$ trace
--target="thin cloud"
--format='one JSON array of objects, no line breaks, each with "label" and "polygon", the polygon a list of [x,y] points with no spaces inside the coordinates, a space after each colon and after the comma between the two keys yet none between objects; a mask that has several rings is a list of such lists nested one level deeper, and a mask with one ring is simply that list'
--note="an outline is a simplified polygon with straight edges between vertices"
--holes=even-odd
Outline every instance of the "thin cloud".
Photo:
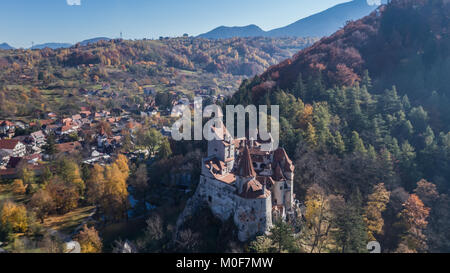
[{"label": "thin cloud", "polygon": [[77,5],[75,6],[80,6],[81,4],[81,0],[66,0],[67,4],[68,5],[73,6]]},{"label": "thin cloud", "polygon": [[367,3],[370,5],[381,5],[381,0],[367,0]]}]

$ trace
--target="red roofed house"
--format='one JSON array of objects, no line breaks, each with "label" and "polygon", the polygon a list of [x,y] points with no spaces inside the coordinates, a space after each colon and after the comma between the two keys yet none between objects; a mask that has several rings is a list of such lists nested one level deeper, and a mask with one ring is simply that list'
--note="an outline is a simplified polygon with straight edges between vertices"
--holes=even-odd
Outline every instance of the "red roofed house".
[{"label": "red roofed house", "polygon": [[57,135],[59,133],[61,135],[69,135],[75,132],[76,132],[76,127],[75,127],[71,125],[65,125],[61,127],[60,130],[57,131]]},{"label": "red roofed house", "polygon": [[0,123],[0,134],[5,134],[5,135],[12,131],[12,133],[15,129],[15,124],[9,121],[3,121],[1,122]]},{"label": "red roofed house", "polygon": [[3,139],[1,140],[0,141],[0,150],[2,150],[11,154],[11,157],[21,157],[25,156],[26,152],[26,147],[23,143],[18,140],[14,139]]}]

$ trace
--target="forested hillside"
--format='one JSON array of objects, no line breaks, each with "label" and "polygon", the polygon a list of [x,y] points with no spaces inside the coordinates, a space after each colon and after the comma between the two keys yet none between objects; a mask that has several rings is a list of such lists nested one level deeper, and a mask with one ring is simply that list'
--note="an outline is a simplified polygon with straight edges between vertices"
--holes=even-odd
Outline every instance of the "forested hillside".
[{"label": "forested hillside", "polygon": [[[131,101],[146,87],[153,88],[159,92],[177,91],[192,95],[195,91],[206,90],[215,94],[226,94],[236,90],[242,79],[262,72],[271,65],[291,56],[299,50],[313,43],[314,39],[292,38],[275,39],[267,38],[240,38],[216,41],[183,37],[170,39],[129,41],[123,40],[100,41],[86,45],[78,44],[70,48],[53,50],[48,48],[40,50],[0,50],[0,114],[1,118],[22,117],[37,117],[45,111],[56,111],[61,107],[67,109],[79,106],[79,89],[107,92],[114,92],[122,97],[129,97]],[[109,90],[103,90],[106,84]]]},{"label": "forested hillside", "polygon": [[[287,244],[286,250],[293,249],[314,252],[338,251],[347,252],[364,252],[367,240],[379,240],[384,252],[450,252],[450,211],[450,122],[449,99],[450,47],[449,24],[450,8],[449,1],[404,1],[396,0],[361,20],[349,23],[345,28],[313,45],[278,65],[272,67],[260,76],[245,82],[229,103],[279,104],[281,113],[281,144],[296,162],[295,189],[298,200],[304,200],[306,225],[302,228],[295,247]],[[253,249],[260,250],[269,238],[259,238],[253,244]]]}]

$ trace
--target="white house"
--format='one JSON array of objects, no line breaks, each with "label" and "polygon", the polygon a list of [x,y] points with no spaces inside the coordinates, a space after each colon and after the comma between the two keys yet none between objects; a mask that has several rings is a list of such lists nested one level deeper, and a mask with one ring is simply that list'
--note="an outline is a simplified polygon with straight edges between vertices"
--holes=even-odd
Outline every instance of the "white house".
[{"label": "white house", "polygon": [[42,131],[39,131],[35,132],[30,134],[30,135],[32,139],[33,143],[34,146],[41,147],[44,145],[45,145],[46,139],[44,133]]},{"label": "white house", "polygon": [[3,139],[1,140],[0,141],[0,150],[10,153],[12,157],[22,157],[26,155],[26,147],[23,143],[18,140],[12,139]]}]

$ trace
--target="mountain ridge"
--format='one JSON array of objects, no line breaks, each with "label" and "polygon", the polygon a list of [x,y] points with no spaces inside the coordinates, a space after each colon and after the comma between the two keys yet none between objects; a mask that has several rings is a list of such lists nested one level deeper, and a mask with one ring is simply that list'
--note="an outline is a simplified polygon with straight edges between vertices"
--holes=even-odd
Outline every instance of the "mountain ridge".
[{"label": "mountain ridge", "polygon": [[240,37],[255,37],[259,36],[272,37],[284,37],[288,36],[303,37],[321,37],[329,35],[336,31],[340,28],[344,26],[346,22],[359,19],[369,14],[379,6],[376,4],[372,5],[368,4],[367,0],[355,0],[339,4],[320,12],[304,18],[297,21],[284,27],[274,29],[266,31],[255,25],[251,25],[240,27],[229,27],[223,26],[216,28],[209,32],[199,35],[200,38],[216,39]]},{"label": "mountain ridge", "polygon": [[48,43],[38,44],[31,47],[30,49],[34,50],[35,49],[40,49],[49,48],[53,49],[64,48],[68,48],[72,46],[72,44],[68,43],[61,43],[52,42]]},{"label": "mountain ridge", "polygon": [[6,50],[15,49],[8,44],[8,43],[1,43],[0,45],[0,49],[5,50]]}]

